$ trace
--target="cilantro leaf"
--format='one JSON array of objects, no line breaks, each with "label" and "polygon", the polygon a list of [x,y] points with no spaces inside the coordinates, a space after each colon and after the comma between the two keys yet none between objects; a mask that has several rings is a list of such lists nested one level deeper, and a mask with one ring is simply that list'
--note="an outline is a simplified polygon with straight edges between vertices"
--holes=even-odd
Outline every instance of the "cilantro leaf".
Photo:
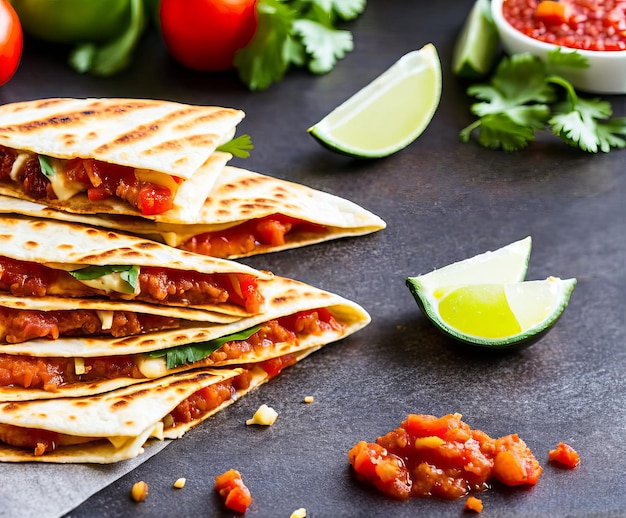
[{"label": "cilantro leaf", "polygon": [[153,351],[148,353],[151,357],[161,357],[166,356],[166,360],[167,368],[170,369],[190,363],[199,361],[207,357],[226,343],[232,341],[245,340],[251,336],[259,330],[261,326],[258,325],[242,331],[204,342],[184,345],[157,351]]},{"label": "cilantro leaf", "polygon": [[249,135],[245,134],[237,137],[217,147],[218,151],[229,153],[236,157],[241,158],[248,158],[250,155],[249,150],[253,150],[254,146]]},{"label": "cilantro leaf", "polygon": [[42,174],[48,178],[52,178],[55,176],[55,172],[52,166],[50,161],[50,157],[42,155],[38,155],[38,158]]},{"label": "cilantro leaf", "polygon": [[265,90],[274,82],[282,79],[290,64],[289,60],[291,47],[290,42],[293,22],[296,14],[283,2],[279,0],[260,0],[257,5],[258,23],[257,29],[250,43],[235,54],[234,63],[240,78],[251,90]]},{"label": "cilantro leaf", "polygon": [[308,64],[309,70],[316,74],[323,74],[329,72],[335,65],[338,59],[343,58],[346,53],[353,50],[353,44],[352,35],[349,31],[333,29],[315,21],[302,19],[294,22],[293,27],[294,33],[299,36],[307,53],[310,57]]},{"label": "cilantro leaf", "polygon": [[489,83],[473,85],[466,92],[481,102],[472,103],[471,110],[479,118],[460,131],[459,135],[460,141],[467,142],[474,131],[478,129],[478,143],[485,147],[510,151],[522,149],[535,138],[535,132],[548,128],[568,144],[587,152],[609,151],[613,148],[626,148],[626,118],[611,119],[612,108],[609,102],[598,99],[586,99],[578,96],[573,85],[556,71],[563,68],[583,68],[588,66],[588,60],[576,52],[563,52],[558,48],[548,53],[546,61],[528,53],[516,54],[502,58]]},{"label": "cilantro leaf", "polygon": [[609,152],[612,147],[623,149],[626,145],[626,140],[619,135],[626,135],[626,118],[609,119],[612,113],[610,103],[597,99],[584,99],[576,96],[572,99],[570,93],[570,98],[556,106],[554,115],[549,122],[553,133],[561,137],[564,141],[585,151],[595,153],[599,151]]},{"label": "cilantro leaf", "polygon": [[306,67],[314,74],[328,73],[345,54],[353,49],[352,35],[349,31],[336,28],[336,20],[345,21],[352,20],[365,9],[365,0],[259,0],[257,4],[258,25],[254,36],[248,45],[236,53],[234,63],[240,78],[251,90],[265,90],[274,82],[281,80],[291,66]]},{"label": "cilantro leaf", "polygon": [[574,68],[583,69],[589,67],[589,61],[587,57],[582,55],[578,52],[566,52],[562,51],[561,47],[557,47],[557,48],[547,53],[546,61],[548,69],[551,73],[563,68]]}]

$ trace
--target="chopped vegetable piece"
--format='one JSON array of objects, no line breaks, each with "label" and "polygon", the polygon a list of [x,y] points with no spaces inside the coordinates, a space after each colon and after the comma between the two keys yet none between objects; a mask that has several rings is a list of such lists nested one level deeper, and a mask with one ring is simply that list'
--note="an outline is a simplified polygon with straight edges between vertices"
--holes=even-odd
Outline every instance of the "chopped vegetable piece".
[{"label": "chopped vegetable piece", "polygon": [[535,18],[547,24],[554,25],[564,23],[567,21],[566,14],[566,4],[555,1],[545,0],[538,3],[535,12]]},{"label": "chopped vegetable piece", "polygon": [[464,510],[469,511],[473,511],[477,513],[482,512],[483,508],[483,504],[481,500],[473,496],[469,496],[466,501],[464,505]]},{"label": "chopped vegetable piece", "polygon": [[249,490],[244,483],[240,473],[234,469],[230,469],[224,473],[215,477],[215,489],[224,500],[224,504],[227,508],[240,513],[244,513],[250,505],[252,501],[251,495]]},{"label": "chopped vegetable piece", "polygon": [[549,461],[566,468],[572,469],[578,466],[580,462],[580,456],[572,447],[562,442],[559,442],[556,448],[549,452]]}]

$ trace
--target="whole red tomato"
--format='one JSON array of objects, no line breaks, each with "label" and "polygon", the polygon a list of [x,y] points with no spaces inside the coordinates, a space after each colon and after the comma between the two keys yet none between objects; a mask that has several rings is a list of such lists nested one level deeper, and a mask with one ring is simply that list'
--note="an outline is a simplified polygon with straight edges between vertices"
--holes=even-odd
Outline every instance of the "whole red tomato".
[{"label": "whole red tomato", "polygon": [[15,11],[11,5],[7,0],[0,0],[0,86],[6,83],[14,74],[18,67],[21,57],[23,42],[23,34],[20,21]]},{"label": "whole red tomato", "polygon": [[233,67],[233,59],[236,52],[247,45],[255,33],[257,26],[256,0],[161,0],[160,9],[161,30],[165,44],[169,52],[178,62],[192,69],[206,71],[226,70]]}]

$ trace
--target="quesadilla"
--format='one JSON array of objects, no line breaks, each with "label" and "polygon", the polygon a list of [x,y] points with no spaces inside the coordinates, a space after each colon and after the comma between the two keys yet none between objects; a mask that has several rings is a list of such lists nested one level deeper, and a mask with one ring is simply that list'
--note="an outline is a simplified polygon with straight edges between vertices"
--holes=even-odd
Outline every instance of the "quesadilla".
[{"label": "quesadilla", "polygon": [[90,297],[147,302],[153,304],[192,307],[229,315],[244,316],[260,313],[264,310],[264,297],[257,285],[257,279],[271,278],[271,274],[259,271],[242,264],[183,251],[156,242],[101,229],[49,220],[21,217],[2,217],[0,221],[0,291],[19,297],[57,296],[62,297]]},{"label": "quesadilla", "polygon": [[31,461],[55,463],[112,463],[131,458],[142,453],[145,442],[151,438],[163,440],[179,438],[187,431],[269,379],[266,373],[258,369],[200,369],[120,389],[98,396],[66,398],[51,400],[0,403],[0,462],[24,462]]},{"label": "quesadilla", "polygon": [[180,224],[169,220],[166,213],[150,219],[112,214],[90,214],[89,206],[76,204],[62,211],[43,205],[16,198],[0,196],[0,212],[24,214],[31,216],[85,223],[127,232],[166,243],[171,246],[206,255],[231,259],[294,248],[344,237],[368,234],[385,228],[385,222],[377,216],[349,200],[301,185],[232,166],[225,166],[220,173],[202,207],[196,223]]},{"label": "quesadilla", "polygon": [[93,394],[200,367],[230,367],[258,364],[270,377],[290,363],[303,350],[311,351],[346,337],[367,325],[370,320],[368,313],[359,305],[340,296],[297,281],[276,276],[270,280],[259,282],[268,302],[266,313],[226,323],[196,323],[181,327],[121,338],[90,336],[60,337],[54,340],[43,338],[17,343],[0,344],[0,401],[13,401]]},{"label": "quesadilla", "polygon": [[83,99],[55,98],[0,105],[0,192],[63,209],[84,205],[89,212],[149,216],[167,213],[170,221],[193,222],[220,171],[231,157],[230,153],[219,153],[218,148],[231,140],[244,114],[241,110],[210,106],[195,106],[172,102],[142,99]]}]

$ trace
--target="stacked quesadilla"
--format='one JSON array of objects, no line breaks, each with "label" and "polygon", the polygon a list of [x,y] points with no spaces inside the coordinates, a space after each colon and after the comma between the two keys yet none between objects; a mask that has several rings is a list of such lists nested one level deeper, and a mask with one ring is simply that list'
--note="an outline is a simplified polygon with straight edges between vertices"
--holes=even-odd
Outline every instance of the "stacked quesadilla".
[{"label": "stacked quesadilla", "polygon": [[0,106],[0,385],[0,461],[81,462],[109,463],[137,456],[148,439],[175,438],[319,348],[354,333],[369,323],[370,317],[360,305],[318,288],[229,260],[352,235],[362,235],[385,227],[384,221],[354,203],[320,191],[227,165],[241,111],[227,108],[192,106],[172,102],[130,99],[48,99]]},{"label": "stacked quesadilla", "polygon": [[384,221],[358,205],[342,198],[295,183],[226,165],[232,155],[222,150],[227,149],[244,114],[238,109],[192,106],[165,101],[118,99],[48,99],[4,105],[0,110],[0,211],[86,223],[129,232],[202,254],[233,259],[307,245],[342,237],[363,235],[385,228]]},{"label": "stacked quesadilla", "polygon": [[369,315],[359,305],[334,294],[234,262],[188,252],[140,238],[78,224],[18,216],[0,218],[0,240],[3,244],[0,259],[0,461],[113,462],[137,455],[148,438],[174,438],[317,349],[352,334],[369,323]]}]

